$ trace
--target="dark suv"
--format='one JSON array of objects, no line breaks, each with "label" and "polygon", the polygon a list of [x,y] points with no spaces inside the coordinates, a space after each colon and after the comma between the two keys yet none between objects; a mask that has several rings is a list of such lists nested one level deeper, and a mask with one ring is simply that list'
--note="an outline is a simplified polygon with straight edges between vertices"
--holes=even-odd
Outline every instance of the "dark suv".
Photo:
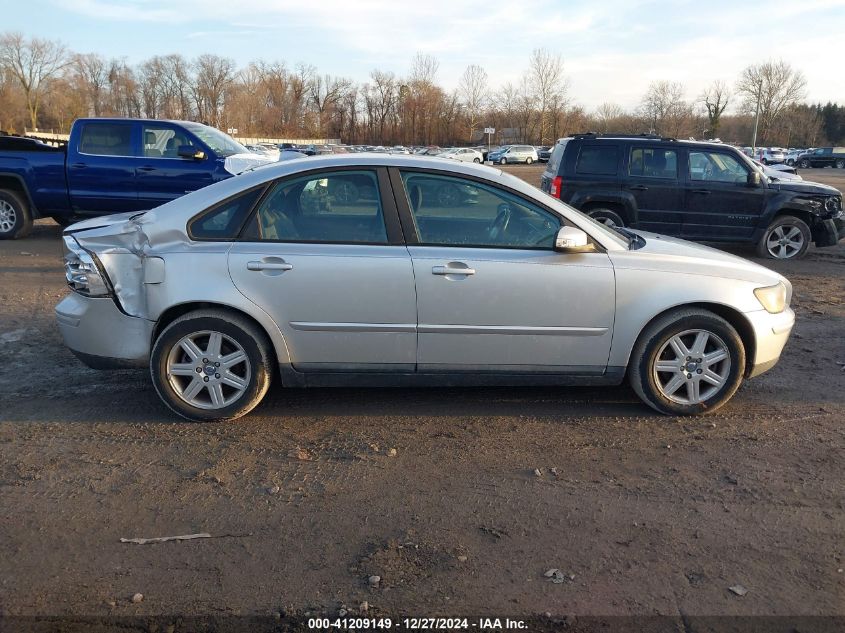
[{"label": "dark suv", "polygon": [[765,176],[743,153],[728,145],[677,140],[650,135],[630,136],[606,136],[584,134],[558,140],[541,179],[542,190],[610,226],[630,227],[697,241],[755,244],[760,256],[781,259],[802,257],[812,241],[818,246],[832,246],[845,236],[842,196],[837,189],[812,182],[779,180]]}]

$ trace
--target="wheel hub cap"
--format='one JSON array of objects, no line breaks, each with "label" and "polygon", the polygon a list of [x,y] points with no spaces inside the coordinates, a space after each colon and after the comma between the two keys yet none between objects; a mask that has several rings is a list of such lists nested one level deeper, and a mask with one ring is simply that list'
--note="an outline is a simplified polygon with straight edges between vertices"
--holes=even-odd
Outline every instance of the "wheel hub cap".
[{"label": "wheel hub cap", "polygon": [[714,333],[699,328],[682,332],[670,338],[659,350],[652,369],[653,379],[660,393],[669,400],[679,404],[690,405],[701,403],[716,395],[728,381],[731,367],[730,353],[724,341]]}]

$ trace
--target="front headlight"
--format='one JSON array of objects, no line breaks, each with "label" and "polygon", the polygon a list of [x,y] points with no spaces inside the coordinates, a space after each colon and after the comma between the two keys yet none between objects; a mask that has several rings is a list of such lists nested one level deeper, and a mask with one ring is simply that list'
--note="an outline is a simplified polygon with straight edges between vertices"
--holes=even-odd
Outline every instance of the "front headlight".
[{"label": "front headlight", "polygon": [[826,199],[825,204],[825,209],[830,212],[835,212],[842,209],[841,197],[833,196]]},{"label": "front headlight", "polygon": [[760,303],[767,312],[774,314],[782,312],[789,304],[791,298],[789,289],[782,281],[777,284],[767,287],[755,288],[754,293]]},{"label": "front headlight", "polygon": [[111,292],[109,285],[101,271],[95,256],[82,248],[73,237],[68,235],[63,237],[65,248],[65,267],[67,283],[72,290],[86,296],[93,297],[103,297],[110,296]]}]

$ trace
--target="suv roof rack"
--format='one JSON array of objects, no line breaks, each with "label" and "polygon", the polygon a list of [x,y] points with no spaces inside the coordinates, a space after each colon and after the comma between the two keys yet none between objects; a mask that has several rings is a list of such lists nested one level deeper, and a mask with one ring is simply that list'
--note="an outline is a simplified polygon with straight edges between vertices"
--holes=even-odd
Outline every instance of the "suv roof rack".
[{"label": "suv roof rack", "polygon": [[573,138],[602,138],[625,139],[643,139],[669,141],[676,141],[677,139],[670,137],[664,137],[660,135],[648,133],[634,134],[623,134],[603,133],[599,134],[594,132],[585,132],[572,135]]}]

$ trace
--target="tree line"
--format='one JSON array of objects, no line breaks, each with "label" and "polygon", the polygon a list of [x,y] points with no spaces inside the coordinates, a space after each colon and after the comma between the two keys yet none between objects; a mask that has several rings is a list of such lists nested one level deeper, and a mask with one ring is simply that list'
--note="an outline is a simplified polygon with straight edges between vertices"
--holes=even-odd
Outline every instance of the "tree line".
[{"label": "tree line", "polygon": [[716,138],[750,145],[755,116],[758,121],[757,145],[804,146],[845,143],[845,105],[805,103],[806,81],[802,73],[781,60],[749,65],[733,84],[715,80],[703,93],[691,99],[682,83],[658,80],[647,87],[638,106],[627,110],[609,100],[590,112],[573,100],[561,57],[541,48],[533,51],[519,82],[493,86],[484,67],[468,65],[455,90],[447,90],[438,83],[439,62],[434,56],[418,53],[411,61],[406,75],[375,69],[363,83],[321,72],[310,64],[257,60],[239,68],[233,60],[209,53],[190,59],[179,54],[157,55],[133,66],[124,59],[70,51],[60,42],[9,32],[0,34],[0,129],[14,132],[37,128],[66,132],[74,119],[86,116],[114,116],[198,120],[222,129],[236,128],[240,136],[276,138],[340,138],[347,143],[438,145],[481,143],[485,126],[498,129],[494,142],[552,143],[556,138],[577,132],[622,133],[654,133],[681,138]]}]

